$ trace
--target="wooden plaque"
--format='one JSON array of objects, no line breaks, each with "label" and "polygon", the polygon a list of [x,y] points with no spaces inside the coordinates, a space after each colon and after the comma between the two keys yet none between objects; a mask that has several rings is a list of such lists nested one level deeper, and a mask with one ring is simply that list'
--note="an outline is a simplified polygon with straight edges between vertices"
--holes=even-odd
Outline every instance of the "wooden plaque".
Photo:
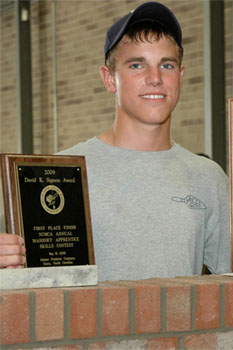
[{"label": "wooden plaque", "polygon": [[231,244],[231,268],[233,273],[233,98],[231,99],[229,99],[229,164],[230,180],[230,184],[231,198],[230,196],[231,204],[231,215],[230,224]]},{"label": "wooden plaque", "polygon": [[95,264],[89,202],[85,156],[64,156],[1,154],[0,160],[6,228],[6,232],[20,235],[25,239],[26,253],[26,267],[63,266]]}]

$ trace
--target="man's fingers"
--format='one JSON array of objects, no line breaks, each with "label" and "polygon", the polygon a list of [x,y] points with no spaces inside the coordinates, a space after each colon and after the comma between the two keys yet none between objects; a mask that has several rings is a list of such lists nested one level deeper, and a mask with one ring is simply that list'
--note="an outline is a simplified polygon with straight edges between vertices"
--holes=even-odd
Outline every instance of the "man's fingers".
[{"label": "man's fingers", "polygon": [[18,235],[5,233],[1,233],[0,236],[0,245],[11,245],[11,244],[15,245],[19,244],[20,245],[24,244],[24,241],[22,237]]},{"label": "man's fingers", "polygon": [[24,242],[23,238],[17,235],[4,233],[0,233],[0,268],[17,268],[21,266],[25,263],[25,257],[23,256],[25,253],[25,249]]},{"label": "man's fingers", "polygon": [[4,268],[6,269],[12,269],[19,268],[23,268],[23,265],[17,265],[13,266],[8,266]]},{"label": "man's fingers", "polygon": [[3,268],[11,266],[11,267],[15,267],[19,265],[23,265],[25,262],[25,257],[21,255],[9,255],[5,256],[0,256],[0,267]]},{"label": "man's fingers", "polygon": [[2,245],[4,244],[0,245],[0,256],[15,255],[21,255],[25,254],[25,247],[20,245]]}]

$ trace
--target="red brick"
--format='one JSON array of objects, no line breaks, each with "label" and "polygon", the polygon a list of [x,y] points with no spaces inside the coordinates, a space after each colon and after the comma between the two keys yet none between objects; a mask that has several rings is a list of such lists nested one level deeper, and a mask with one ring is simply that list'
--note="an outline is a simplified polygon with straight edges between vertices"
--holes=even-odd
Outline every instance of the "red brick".
[{"label": "red brick", "polygon": [[205,334],[200,334],[190,335],[184,336],[184,348],[187,350],[217,350],[217,338],[215,333],[207,333]]},{"label": "red brick", "polygon": [[160,287],[156,286],[139,286],[135,288],[135,330],[137,334],[144,333],[158,332],[161,330],[160,313]]},{"label": "red brick", "polygon": [[1,339],[0,344],[3,345],[16,344],[27,343],[30,341],[29,336],[29,296],[25,293],[10,293],[1,295],[2,300],[0,306],[0,319]]},{"label": "red brick", "polygon": [[178,339],[174,337],[172,338],[156,338],[148,340],[148,343],[147,350],[174,350],[178,349]]},{"label": "red brick", "polygon": [[211,329],[219,327],[220,317],[220,293],[218,284],[205,284],[201,285],[197,285],[196,288],[196,329]]},{"label": "red brick", "polygon": [[76,290],[70,291],[70,338],[89,338],[93,337],[97,335],[97,293],[96,289],[81,288]]},{"label": "red brick", "polygon": [[129,333],[129,305],[128,288],[121,288],[115,287],[117,288],[110,288],[102,289],[102,335],[106,336],[111,335],[124,335]]},{"label": "red brick", "polygon": [[167,286],[166,289],[167,293],[166,294],[166,317],[167,331],[182,331],[190,329],[190,286]]},{"label": "red brick", "polygon": [[225,285],[225,325],[228,327],[233,327],[233,284],[227,284],[229,285]]},{"label": "red brick", "polygon": [[62,290],[56,289],[51,289],[47,290],[40,290],[36,292],[36,308],[35,321],[36,337],[36,341],[55,340],[64,338],[64,294]]}]

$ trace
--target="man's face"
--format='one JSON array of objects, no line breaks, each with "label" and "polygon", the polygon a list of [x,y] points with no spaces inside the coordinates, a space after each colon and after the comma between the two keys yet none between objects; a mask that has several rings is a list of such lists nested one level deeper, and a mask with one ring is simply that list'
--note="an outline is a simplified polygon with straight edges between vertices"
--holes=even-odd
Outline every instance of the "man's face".
[{"label": "man's face", "polygon": [[151,42],[131,42],[125,36],[121,41],[115,53],[115,70],[112,74],[111,85],[107,88],[116,95],[117,113],[117,117],[124,121],[128,120],[135,123],[141,123],[145,125],[163,125],[170,118],[171,114],[177,103],[182,85],[183,67],[179,68],[179,61],[178,50],[175,44],[163,35],[158,41],[151,38]]}]

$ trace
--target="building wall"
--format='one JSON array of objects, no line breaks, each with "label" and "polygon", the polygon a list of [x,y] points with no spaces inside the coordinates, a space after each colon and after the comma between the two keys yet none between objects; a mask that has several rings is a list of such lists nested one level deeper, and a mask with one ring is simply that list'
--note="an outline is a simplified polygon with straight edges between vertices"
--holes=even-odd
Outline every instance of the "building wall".
[{"label": "building wall", "polygon": [[1,28],[0,33],[0,99],[0,152],[13,152],[17,151],[17,117],[16,119],[17,111],[16,88],[16,70],[15,55],[16,47],[14,21],[13,11],[7,11],[1,14],[1,19],[0,24]]},{"label": "building wall", "polygon": [[[56,84],[57,96],[58,138],[58,149],[64,149],[78,142],[99,134],[111,126],[114,118],[114,96],[106,91],[99,75],[99,67],[103,62],[103,49],[106,30],[114,21],[128,11],[142,3],[142,1],[116,0],[73,0],[63,1],[56,1],[56,65],[57,80]],[[172,138],[185,147],[196,153],[205,151],[204,84],[204,0],[198,0],[194,2],[190,0],[160,0],[174,11],[183,28],[184,46],[185,53],[184,57],[185,73],[183,89],[179,103],[173,115],[172,132]],[[31,9],[33,89],[34,148],[36,153],[51,153],[55,152],[54,126],[53,63],[54,65],[53,47],[52,1],[41,0],[32,2]],[[18,152],[17,130],[16,77],[15,48],[15,34],[13,10],[9,10],[1,13],[1,112],[0,116],[1,126],[1,152]],[[226,78],[226,104],[228,98],[232,96],[232,22],[233,4],[232,0],[225,0]]]}]

